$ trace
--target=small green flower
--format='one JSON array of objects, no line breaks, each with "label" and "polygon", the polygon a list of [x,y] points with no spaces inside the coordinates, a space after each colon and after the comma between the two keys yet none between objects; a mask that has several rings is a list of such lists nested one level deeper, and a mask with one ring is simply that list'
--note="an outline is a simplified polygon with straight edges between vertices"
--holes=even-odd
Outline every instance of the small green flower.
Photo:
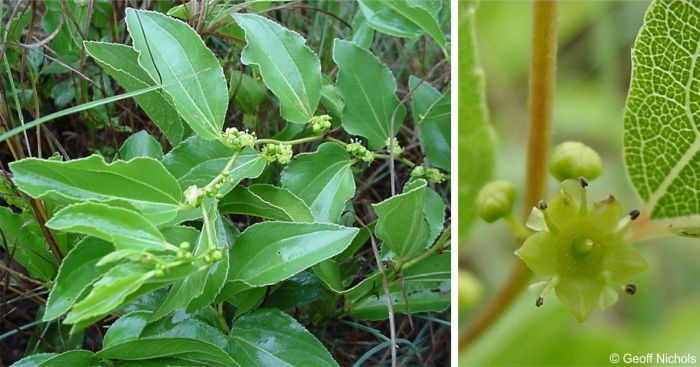
[{"label": "small green flower", "polygon": [[440,172],[437,168],[427,168],[425,172],[425,178],[431,182],[435,184],[439,184],[445,180],[445,178],[444,174]]},{"label": "small green flower", "polygon": [[268,144],[263,147],[262,154],[262,158],[265,162],[269,163],[278,162],[281,164],[286,164],[290,162],[293,155],[293,153],[291,145],[283,144]]},{"label": "small green flower", "polygon": [[190,185],[184,192],[184,200],[186,205],[190,207],[195,207],[199,205],[206,194],[205,191],[199,188],[195,185]]},{"label": "small green flower", "polygon": [[391,147],[391,138],[387,138],[385,143],[388,152],[391,149],[393,149],[393,155],[396,157],[400,156],[403,152],[403,148],[399,145],[397,139],[393,139],[393,147]]},{"label": "small green flower", "polygon": [[253,147],[257,138],[256,139],[255,133],[249,133],[248,130],[240,131],[236,128],[227,128],[223,134],[223,139],[225,144],[235,150],[239,151],[247,147]]},{"label": "small green flower", "polygon": [[596,305],[600,304],[601,308],[607,308],[617,301],[617,291],[624,289],[624,282],[632,276],[645,270],[648,265],[642,256],[629,242],[627,234],[630,220],[637,216],[635,211],[623,217],[620,205],[613,196],[591,205],[587,204],[586,181],[567,180],[561,183],[559,191],[548,203],[540,202],[538,208],[534,208],[527,224],[532,229],[538,232],[530,236],[515,253],[521,258],[532,271],[549,279],[531,286],[540,294],[536,303],[539,307],[543,301],[542,297],[547,290],[554,288],[558,298],[571,309],[576,318],[581,322],[587,320]]},{"label": "small green flower", "polygon": [[331,117],[328,115],[321,115],[319,116],[315,116],[310,119],[309,123],[312,127],[312,131],[316,134],[324,132],[331,128],[332,124],[331,123]]},{"label": "small green flower", "polygon": [[362,161],[369,163],[373,162],[375,158],[374,153],[365,147],[357,140],[351,139],[350,143],[346,145],[346,150],[355,158]]}]

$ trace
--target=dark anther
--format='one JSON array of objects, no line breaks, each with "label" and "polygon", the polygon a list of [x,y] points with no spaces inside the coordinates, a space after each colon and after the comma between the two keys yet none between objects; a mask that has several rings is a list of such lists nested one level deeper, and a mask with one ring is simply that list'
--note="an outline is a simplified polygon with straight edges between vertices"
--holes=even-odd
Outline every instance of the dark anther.
[{"label": "dark anther", "polygon": [[629,214],[631,218],[631,220],[633,220],[637,219],[640,215],[640,211],[636,209],[635,209],[631,211],[630,210]]},{"label": "dark anther", "polygon": [[539,307],[543,305],[543,301],[544,303],[543,297],[538,297],[536,300],[536,304],[535,302],[536,307]]},{"label": "dark anther", "polygon": [[637,289],[635,285],[633,284],[629,284],[625,286],[625,292],[630,295],[634,295],[636,293]]},{"label": "dark anther", "polygon": [[538,207],[540,210],[544,210],[547,209],[547,205],[545,201],[544,200],[540,200],[538,203]]},{"label": "dark anther", "polygon": [[579,179],[580,185],[584,188],[586,188],[587,187],[589,183],[588,182],[585,178],[586,177],[580,176]]}]

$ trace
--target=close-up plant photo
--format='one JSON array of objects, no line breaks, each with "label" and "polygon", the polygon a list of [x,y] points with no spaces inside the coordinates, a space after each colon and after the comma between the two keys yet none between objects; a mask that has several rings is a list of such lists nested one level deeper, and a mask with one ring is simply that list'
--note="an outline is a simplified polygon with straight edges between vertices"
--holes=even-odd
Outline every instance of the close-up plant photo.
[{"label": "close-up plant photo", "polygon": [[153,1],[145,0],[0,0],[0,365],[21,367],[105,366],[448,366],[452,357],[451,273],[452,175],[451,132],[452,14],[458,4],[440,0],[353,1],[191,0]]},{"label": "close-up plant photo", "polygon": [[458,162],[458,308],[459,320],[456,332],[458,366],[696,366],[700,357],[700,165],[700,0],[614,1],[535,1],[460,1],[458,15]]}]

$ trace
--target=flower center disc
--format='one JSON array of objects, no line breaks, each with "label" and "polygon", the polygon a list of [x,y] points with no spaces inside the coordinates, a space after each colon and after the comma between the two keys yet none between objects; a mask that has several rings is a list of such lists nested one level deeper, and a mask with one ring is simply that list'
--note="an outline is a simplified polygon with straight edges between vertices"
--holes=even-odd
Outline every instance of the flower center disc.
[{"label": "flower center disc", "polygon": [[575,258],[582,258],[589,254],[594,244],[593,240],[586,238],[577,238],[572,241],[572,245],[571,249],[573,254]]}]

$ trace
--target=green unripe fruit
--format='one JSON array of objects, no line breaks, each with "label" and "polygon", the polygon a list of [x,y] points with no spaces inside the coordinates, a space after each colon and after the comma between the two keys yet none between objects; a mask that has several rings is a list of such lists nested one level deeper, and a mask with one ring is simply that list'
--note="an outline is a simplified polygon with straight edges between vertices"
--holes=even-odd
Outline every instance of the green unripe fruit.
[{"label": "green unripe fruit", "polygon": [[486,223],[491,223],[506,216],[511,213],[516,194],[516,190],[514,185],[507,181],[500,180],[488,183],[479,191],[476,201],[478,214]]},{"label": "green unripe fruit", "polygon": [[580,142],[565,142],[554,148],[549,169],[551,174],[560,182],[570,179],[576,179],[583,177],[590,181],[595,179],[600,176],[602,169],[602,164],[600,156],[590,147]]},{"label": "green unripe fruit", "polygon": [[216,250],[212,252],[212,257],[214,261],[217,261],[222,259],[223,255],[221,251],[222,250]]}]

